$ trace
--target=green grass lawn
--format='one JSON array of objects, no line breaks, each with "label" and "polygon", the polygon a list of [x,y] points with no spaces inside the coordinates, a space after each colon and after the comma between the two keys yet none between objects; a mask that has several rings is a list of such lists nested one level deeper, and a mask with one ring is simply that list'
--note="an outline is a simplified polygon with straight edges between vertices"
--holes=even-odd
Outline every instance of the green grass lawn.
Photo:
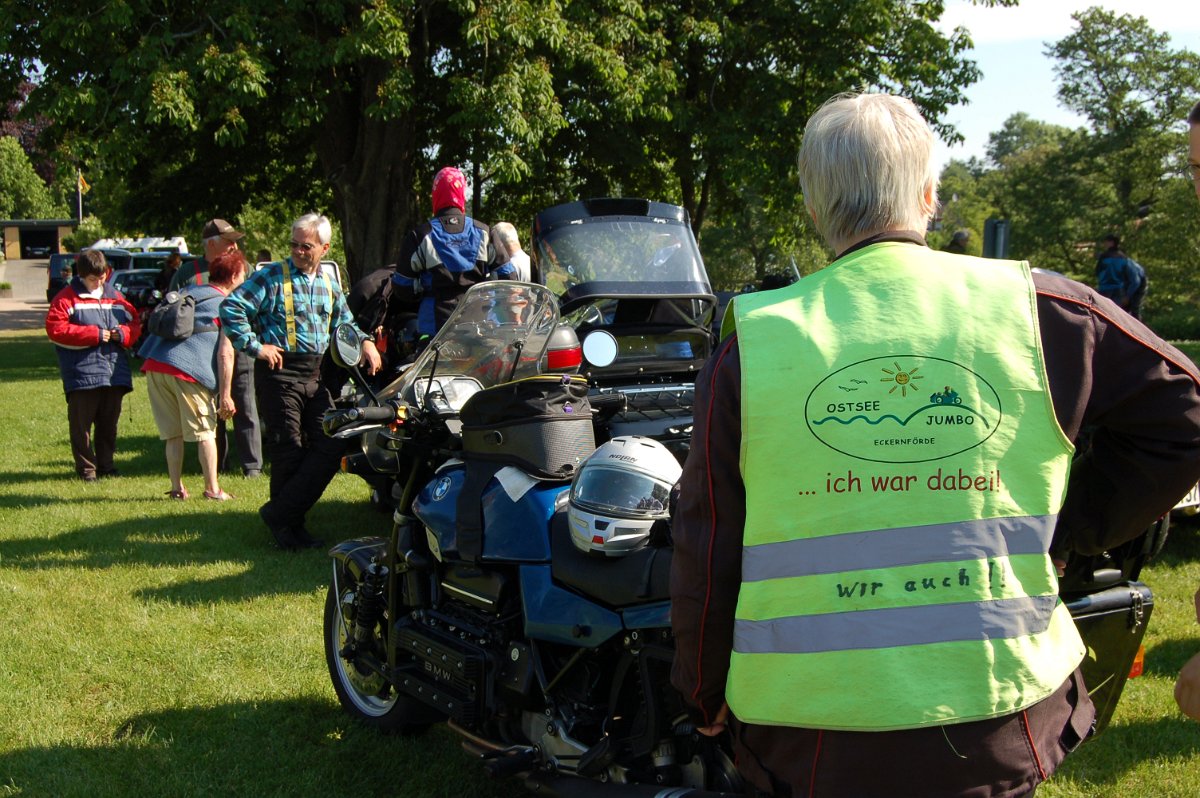
[{"label": "green grass lawn", "polygon": [[[119,478],[86,485],[73,478],[62,393],[52,348],[41,333],[0,333],[0,616],[7,621],[0,633],[0,795],[39,796],[385,796],[514,796],[522,792],[513,782],[489,783],[444,728],[417,738],[387,738],[355,725],[341,712],[328,681],[321,644],[321,614],[331,568],[321,551],[286,554],[272,548],[255,512],[266,497],[267,481],[228,477],[222,485],[238,499],[225,503],[167,500],[165,465],[141,378],[126,401],[118,445]],[[1195,526],[1179,526],[1161,559],[1144,576],[1157,597],[1147,641],[1147,674],[1130,682],[1110,730],[1080,748],[1038,796],[1200,796],[1200,726],[1180,716],[1171,697],[1174,675],[1200,643],[1190,599],[1200,580],[1200,535]],[[329,541],[385,530],[389,520],[368,508],[366,487],[358,479],[340,474],[310,516],[310,527]],[[198,497],[201,485],[193,448],[188,447],[185,481]]]}]

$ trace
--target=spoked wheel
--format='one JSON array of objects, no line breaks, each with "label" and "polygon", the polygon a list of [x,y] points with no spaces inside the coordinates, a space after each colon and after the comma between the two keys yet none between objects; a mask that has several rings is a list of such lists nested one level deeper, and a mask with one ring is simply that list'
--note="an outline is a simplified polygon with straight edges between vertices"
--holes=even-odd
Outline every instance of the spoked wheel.
[{"label": "spoked wheel", "polygon": [[341,653],[353,637],[355,617],[355,599],[359,584],[343,569],[338,569],[338,579],[329,587],[324,616],[325,655],[333,686],[341,704],[349,713],[367,724],[388,732],[419,733],[438,718],[434,711],[413,699],[399,695],[388,681],[374,669],[368,666],[366,662],[386,663],[387,656],[383,625],[387,621],[382,618],[374,626],[368,639],[358,647],[356,656],[348,660]]}]

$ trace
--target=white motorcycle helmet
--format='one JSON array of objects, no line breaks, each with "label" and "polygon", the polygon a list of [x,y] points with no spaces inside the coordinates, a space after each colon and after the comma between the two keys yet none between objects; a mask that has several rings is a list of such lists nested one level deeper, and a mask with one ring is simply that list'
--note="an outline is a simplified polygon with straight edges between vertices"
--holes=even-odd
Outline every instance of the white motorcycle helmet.
[{"label": "white motorcycle helmet", "polygon": [[669,496],[682,471],[677,459],[659,442],[644,436],[619,436],[600,446],[582,463],[573,480],[569,496],[568,523],[574,545],[583,552],[618,557],[644,546],[656,521],[669,518]]}]

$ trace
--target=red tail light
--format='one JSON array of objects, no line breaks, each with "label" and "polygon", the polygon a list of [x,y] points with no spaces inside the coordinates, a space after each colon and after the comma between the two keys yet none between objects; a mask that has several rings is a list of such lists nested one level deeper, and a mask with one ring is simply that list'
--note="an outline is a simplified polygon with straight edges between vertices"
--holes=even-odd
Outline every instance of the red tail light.
[{"label": "red tail light", "polygon": [[1144,668],[1145,650],[1144,646],[1140,644],[1130,669],[1129,678],[1134,678],[1143,674]]},{"label": "red tail light", "polygon": [[547,369],[552,372],[569,371],[578,369],[582,362],[582,350],[580,346],[575,347],[548,351],[546,356],[547,360]]}]

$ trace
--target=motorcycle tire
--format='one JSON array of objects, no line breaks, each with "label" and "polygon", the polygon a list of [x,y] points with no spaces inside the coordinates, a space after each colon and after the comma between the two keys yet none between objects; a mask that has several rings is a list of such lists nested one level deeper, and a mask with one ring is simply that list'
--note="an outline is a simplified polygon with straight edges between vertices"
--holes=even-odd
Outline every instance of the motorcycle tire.
[{"label": "motorcycle tire", "polygon": [[[352,634],[353,624],[349,609],[358,583],[343,569],[337,583],[329,585],[324,615],[324,644],[326,660],[332,683],[340,703],[349,714],[365,724],[385,733],[418,734],[440,719],[435,711],[415,700],[401,695],[379,674],[348,661],[339,654]],[[381,624],[377,624],[366,644],[372,655],[382,662],[387,662],[386,646]]]}]

